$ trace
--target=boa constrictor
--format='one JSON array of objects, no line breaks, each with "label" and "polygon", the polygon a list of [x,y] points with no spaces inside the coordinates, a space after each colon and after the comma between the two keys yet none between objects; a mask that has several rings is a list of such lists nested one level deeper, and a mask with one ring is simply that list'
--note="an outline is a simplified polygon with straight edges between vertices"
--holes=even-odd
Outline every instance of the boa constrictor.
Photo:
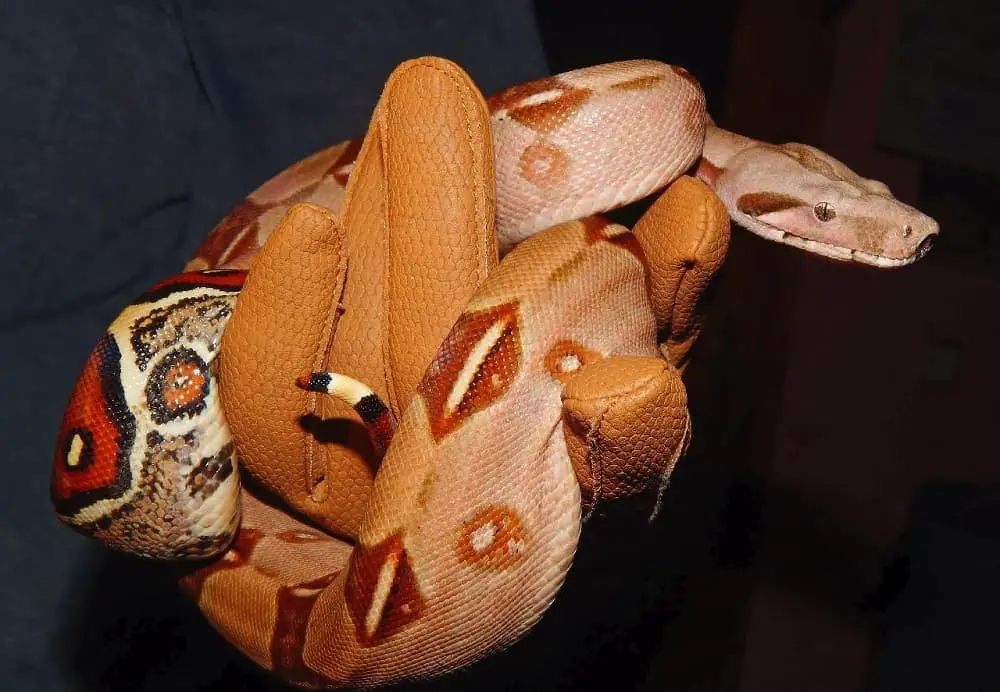
[{"label": "boa constrictor", "polygon": [[[293,166],[249,195],[214,229],[184,273],[160,283],[123,311],[96,345],[72,394],[59,435],[52,477],[52,501],[61,520],[116,549],[165,560],[223,556],[185,582],[221,631],[259,663],[302,685],[371,684],[452,670],[514,640],[532,625],[555,596],[575,549],[582,509],[595,493],[583,459],[594,440],[580,411],[596,392],[637,393],[633,410],[658,463],[626,472],[630,492],[669,472],[689,435],[683,392],[676,371],[658,356],[655,313],[647,292],[646,250],[665,239],[631,234],[591,216],[647,196],[691,169],[714,191],[734,221],[756,234],[818,255],[883,267],[900,267],[924,256],[939,228],[933,220],[892,197],[883,184],[862,178],[819,150],[799,144],[770,145],[724,131],[707,118],[702,90],[686,71],[651,61],[631,61],[570,72],[506,90],[490,100],[496,163],[497,234],[505,260],[480,288],[440,348],[398,426],[384,420],[384,405],[358,381],[304,372],[300,387],[330,392],[352,403],[385,453],[373,493],[363,548],[353,550],[250,495],[244,495],[241,517],[237,455],[219,401],[216,365],[220,340],[252,260],[290,206],[302,201],[339,209],[360,142],[337,144]],[[499,456],[509,460],[470,482],[463,464],[486,453],[486,428],[510,430]],[[243,622],[249,611],[266,622]]]}]

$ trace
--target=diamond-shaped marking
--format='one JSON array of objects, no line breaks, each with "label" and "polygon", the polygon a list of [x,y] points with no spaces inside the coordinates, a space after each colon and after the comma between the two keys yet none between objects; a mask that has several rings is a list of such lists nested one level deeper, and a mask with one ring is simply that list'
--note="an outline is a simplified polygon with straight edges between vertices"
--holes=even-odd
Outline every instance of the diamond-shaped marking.
[{"label": "diamond-shaped marking", "polygon": [[552,133],[579,111],[590,98],[593,92],[588,89],[572,86],[554,77],[549,77],[509,88],[492,97],[488,102],[491,111],[501,117],[505,115],[532,130],[542,134]]},{"label": "diamond-shaped marking", "polygon": [[518,311],[518,304],[514,302],[479,311],[463,313],[443,342],[417,390],[427,404],[429,423],[434,440],[439,441],[456,429],[474,414],[487,408],[505,394],[518,374],[521,364],[521,350]]},{"label": "diamond-shaped marking", "polygon": [[396,534],[373,546],[359,546],[352,554],[345,589],[345,597],[358,641],[363,646],[373,646],[390,637],[420,617],[423,611],[424,605],[401,535]]}]

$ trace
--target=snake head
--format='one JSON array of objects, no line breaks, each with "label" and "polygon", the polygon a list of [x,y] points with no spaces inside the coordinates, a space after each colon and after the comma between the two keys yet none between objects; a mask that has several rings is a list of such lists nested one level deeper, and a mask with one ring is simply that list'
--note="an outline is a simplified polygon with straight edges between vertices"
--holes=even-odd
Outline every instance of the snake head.
[{"label": "snake head", "polygon": [[220,552],[230,542],[240,518],[234,448],[219,405],[214,363],[222,330],[230,315],[243,279],[243,272],[194,272],[177,275],[159,284],[123,310],[98,341],[89,356],[71,394],[58,435],[50,487],[55,512],[61,521],[115,549],[147,557],[166,559],[203,558]]},{"label": "snake head", "polygon": [[897,199],[883,182],[861,177],[835,158],[812,146],[791,143],[778,146],[764,145],[748,148],[735,156],[715,185],[734,219],[751,231],[766,238],[837,260],[851,261],[883,268],[901,267],[919,260],[928,253],[939,231],[938,223],[932,218]]}]

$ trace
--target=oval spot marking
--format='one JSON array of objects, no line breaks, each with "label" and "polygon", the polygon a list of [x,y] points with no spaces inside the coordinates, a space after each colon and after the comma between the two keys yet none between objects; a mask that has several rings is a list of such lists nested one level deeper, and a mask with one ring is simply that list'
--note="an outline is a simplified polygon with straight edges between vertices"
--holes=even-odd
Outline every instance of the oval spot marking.
[{"label": "oval spot marking", "polygon": [[585,365],[600,359],[602,355],[598,352],[587,348],[575,341],[567,339],[563,339],[556,342],[548,351],[544,360],[545,369],[552,377],[563,384],[576,372]]},{"label": "oval spot marking", "polygon": [[480,510],[463,522],[461,533],[457,545],[458,556],[462,563],[473,567],[492,570],[504,570],[514,565],[524,557],[527,547],[527,535],[523,523],[514,510],[504,505],[491,505]]},{"label": "oval spot marking", "polygon": [[208,365],[192,349],[180,348],[168,354],[152,371],[146,389],[147,404],[153,420],[160,424],[185,416],[192,416],[201,412],[205,407],[205,400],[209,394],[210,384]]},{"label": "oval spot marking", "polygon": [[523,178],[543,189],[557,186],[565,180],[569,166],[569,157],[559,148],[551,144],[543,143],[534,143],[524,149],[519,159],[518,169]]},{"label": "oval spot marking", "polygon": [[201,396],[206,384],[206,380],[199,363],[192,361],[184,361],[169,368],[166,374],[166,390],[164,396],[166,405],[172,409],[178,409],[188,404]]}]

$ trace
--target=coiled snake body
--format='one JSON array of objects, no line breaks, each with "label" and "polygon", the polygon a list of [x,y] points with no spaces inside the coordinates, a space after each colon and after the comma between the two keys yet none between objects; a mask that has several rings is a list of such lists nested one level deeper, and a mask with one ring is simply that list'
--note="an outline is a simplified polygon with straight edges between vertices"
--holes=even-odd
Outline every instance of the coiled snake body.
[{"label": "coiled snake body", "polygon": [[[61,520],[118,550],[165,559],[222,557],[184,582],[214,623],[255,660],[299,684],[376,683],[451,670],[515,639],[536,621],[555,595],[572,557],[581,520],[580,472],[570,461],[577,438],[560,424],[575,370],[600,360],[611,377],[619,356],[634,368],[651,367],[642,381],[666,382],[657,358],[656,325],[646,288],[642,250],[624,229],[593,220],[593,215],[650,195],[691,169],[714,191],[735,223],[765,238],[822,256],[885,268],[907,265],[925,254],[938,231],[935,221],[895,199],[882,183],[863,178],[816,148],[798,144],[770,145],[724,131],[707,118],[702,90],[687,72],[655,61],[630,61],[569,72],[506,90],[489,100],[496,164],[497,235],[505,260],[480,288],[441,346],[398,424],[375,394],[353,379],[303,372],[300,387],[334,394],[350,402],[367,424],[376,450],[387,449],[355,550],[245,493],[241,499],[235,447],[219,401],[218,346],[250,263],[292,204],[307,201],[339,211],[360,141],[338,144],[301,161],[248,195],[212,232],[181,275],[166,280],[124,310],[95,347],[74,391],[58,438],[52,481],[52,501]],[[671,451],[650,477],[669,471],[687,434],[687,415],[670,415],[661,428]],[[473,485],[463,469],[492,443],[491,453],[518,463],[482,468]],[[682,397],[667,384],[650,396],[650,402]],[[486,430],[508,430],[501,443]],[[283,558],[296,548],[296,565]]]}]

